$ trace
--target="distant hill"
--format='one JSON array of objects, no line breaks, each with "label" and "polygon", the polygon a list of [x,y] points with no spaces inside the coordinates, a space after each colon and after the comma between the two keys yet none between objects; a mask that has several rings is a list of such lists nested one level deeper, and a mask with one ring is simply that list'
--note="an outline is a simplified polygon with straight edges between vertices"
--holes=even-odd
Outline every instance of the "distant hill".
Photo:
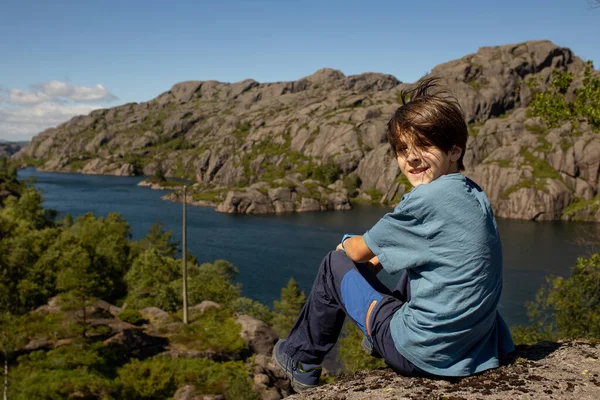
[{"label": "distant hill", "polygon": [[[349,195],[360,200],[394,204],[409,187],[399,171],[385,139],[386,123],[399,104],[398,92],[409,86],[390,75],[371,73],[349,76],[332,69],[322,69],[309,76],[290,82],[260,83],[250,79],[232,84],[213,81],[181,82],[151,101],[97,110],[40,133],[14,158],[44,170],[117,175],[163,175],[190,179],[196,182],[191,195],[196,200],[210,199],[221,212],[274,212],[306,210],[298,204],[309,196],[325,210],[332,195],[345,204],[341,197]],[[531,41],[518,44],[482,48],[476,53],[436,66],[429,74],[441,77],[441,83],[456,95],[465,113],[471,132],[465,164],[467,173],[485,189],[499,217],[546,220],[559,219],[600,220],[600,203],[598,199],[600,159],[600,138],[586,122],[547,129],[538,118],[530,118],[525,110],[533,97],[527,81],[535,77],[543,88],[549,84],[553,70],[570,71],[575,77],[574,85],[581,84],[585,63],[568,49],[546,41]]]},{"label": "distant hill", "polygon": [[24,141],[18,142],[11,142],[3,140],[0,139],[0,157],[3,156],[11,156],[16,153],[28,143],[28,142]]}]

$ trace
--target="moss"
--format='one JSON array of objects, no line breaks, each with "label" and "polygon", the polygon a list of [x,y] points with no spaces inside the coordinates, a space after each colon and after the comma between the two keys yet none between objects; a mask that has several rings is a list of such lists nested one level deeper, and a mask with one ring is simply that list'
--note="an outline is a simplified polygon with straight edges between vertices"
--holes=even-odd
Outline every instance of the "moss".
[{"label": "moss", "polygon": [[526,124],[525,127],[526,130],[536,135],[545,135],[548,133],[548,129],[544,126],[539,124],[534,124],[532,125]]},{"label": "moss", "polygon": [[535,185],[533,180],[531,180],[527,179],[520,182],[508,188],[500,195],[503,200],[507,200],[510,196],[513,193],[523,188],[531,188]]},{"label": "moss", "polygon": [[478,81],[471,81],[467,83],[472,87],[478,92],[479,92],[482,86],[480,82]]},{"label": "moss", "polygon": [[593,198],[589,200],[584,200],[578,197],[566,208],[563,211],[563,216],[568,216],[576,214],[580,211],[585,209],[589,209],[590,213],[595,213],[600,207],[600,195],[598,195]]},{"label": "moss", "polygon": [[410,191],[413,187],[412,185],[406,176],[401,173],[401,174],[398,175],[396,179],[396,182],[404,186],[406,192]]},{"label": "moss", "polygon": [[508,159],[499,159],[501,160],[497,160],[491,161],[491,162],[496,164],[502,168],[507,168],[512,166],[512,160]]},{"label": "moss", "polygon": [[468,135],[471,136],[475,137],[478,135],[480,127],[484,125],[484,123],[482,122],[476,122],[468,124]]},{"label": "moss", "polygon": [[540,144],[533,150],[537,151],[547,153],[551,151],[552,149],[552,144],[547,140],[545,136],[538,136],[537,141]]},{"label": "moss", "polygon": [[255,189],[265,196],[268,196],[268,192],[269,188],[265,187],[260,187]]},{"label": "moss", "polygon": [[374,189],[370,189],[364,190],[364,194],[365,192],[370,197],[372,202],[375,203],[379,203],[381,200],[383,196],[382,192],[377,189],[373,188]]},{"label": "moss", "polygon": [[524,159],[526,164],[532,166],[533,177],[538,179],[543,178],[548,178],[560,180],[562,182],[562,178],[558,172],[546,161],[535,156],[531,153],[528,150],[524,145],[521,149],[520,154]]}]

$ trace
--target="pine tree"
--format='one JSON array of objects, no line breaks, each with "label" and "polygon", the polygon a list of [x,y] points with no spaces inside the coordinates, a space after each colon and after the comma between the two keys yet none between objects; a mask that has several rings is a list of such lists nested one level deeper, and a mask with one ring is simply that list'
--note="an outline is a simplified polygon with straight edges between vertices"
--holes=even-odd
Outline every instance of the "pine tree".
[{"label": "pine tree", "polygon": [[273,329],[282,337],[286,337],[299,315],[306,300],[304,292],[300,290],[296,282],[292,277],[290,279],[286,287],[281,289],[281,299],[274,302]]},{"label": "pine tree", "polygon": [[179,242],[171,242],[172,232],[170,231],[166,232],[162,223],[156,221],[149,229],[147,235],[139,241],[141,247],[146,250],[152,248],[154,248],[158,250],[160,254],[166,257],[173,257],[177,254]]}]

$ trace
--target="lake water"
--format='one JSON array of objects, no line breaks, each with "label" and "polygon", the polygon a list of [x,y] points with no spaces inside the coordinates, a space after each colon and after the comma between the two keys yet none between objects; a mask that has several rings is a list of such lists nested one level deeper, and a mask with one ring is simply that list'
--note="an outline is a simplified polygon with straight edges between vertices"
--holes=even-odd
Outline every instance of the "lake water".
[{"label": "lake water", "polygon": [[[243,294],[269,305],[279,297],[281,290],[292,276],[307,294],[321,260],[327,252],[334,249],[344,233],[362,233],[373,225],[389,208],[361,206],[347,212],[308,213],[263,216],[220,214],[209,208],[188,206],[188,248],[200,263],[223,259],[230,261],[239,269],[238,281],[243,285]],[[589,255],[593,249],[588,245],[578,243],[578,239],[600,237],[600,224],[588,223],[540,222],[509,220],[498,220],[504,255],[504,289],[499,309],[509,325],[528,323],[524,302],[535,299],[535,293],[549,274],[566,276],[578,257]],[[38,172],[32,169],[19,170],[19,179],[36,178],[35,186],[43,192],[45,207],[76,216],[91,212],[104,217],[110,212],[119,212],[131,224],[134,240],[143,237],[154,221],[161,221],[167,230],[173,230],[173,240],[181,240],[182,204],[164,201],[159,198],[166,192],[135,186],[143,177],[112,177]],[[382,280],[389,285],[394,285],[394,277],[383,273]]]}]

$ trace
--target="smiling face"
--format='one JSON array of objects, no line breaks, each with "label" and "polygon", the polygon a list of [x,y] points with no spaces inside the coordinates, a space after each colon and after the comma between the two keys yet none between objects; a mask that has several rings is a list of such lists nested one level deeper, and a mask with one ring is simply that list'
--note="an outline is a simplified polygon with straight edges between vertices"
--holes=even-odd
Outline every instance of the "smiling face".
[{"label": "smiling face", "polygon": [[404,176],[406,176],[413,187],[423,184],[429,183],[443,175],[459,172],[457,161],[462,153],[461,149],[455,145],[448,153],[434,146],[419,147],[413,146],[402,146],[397,149],[397,162]]}]

